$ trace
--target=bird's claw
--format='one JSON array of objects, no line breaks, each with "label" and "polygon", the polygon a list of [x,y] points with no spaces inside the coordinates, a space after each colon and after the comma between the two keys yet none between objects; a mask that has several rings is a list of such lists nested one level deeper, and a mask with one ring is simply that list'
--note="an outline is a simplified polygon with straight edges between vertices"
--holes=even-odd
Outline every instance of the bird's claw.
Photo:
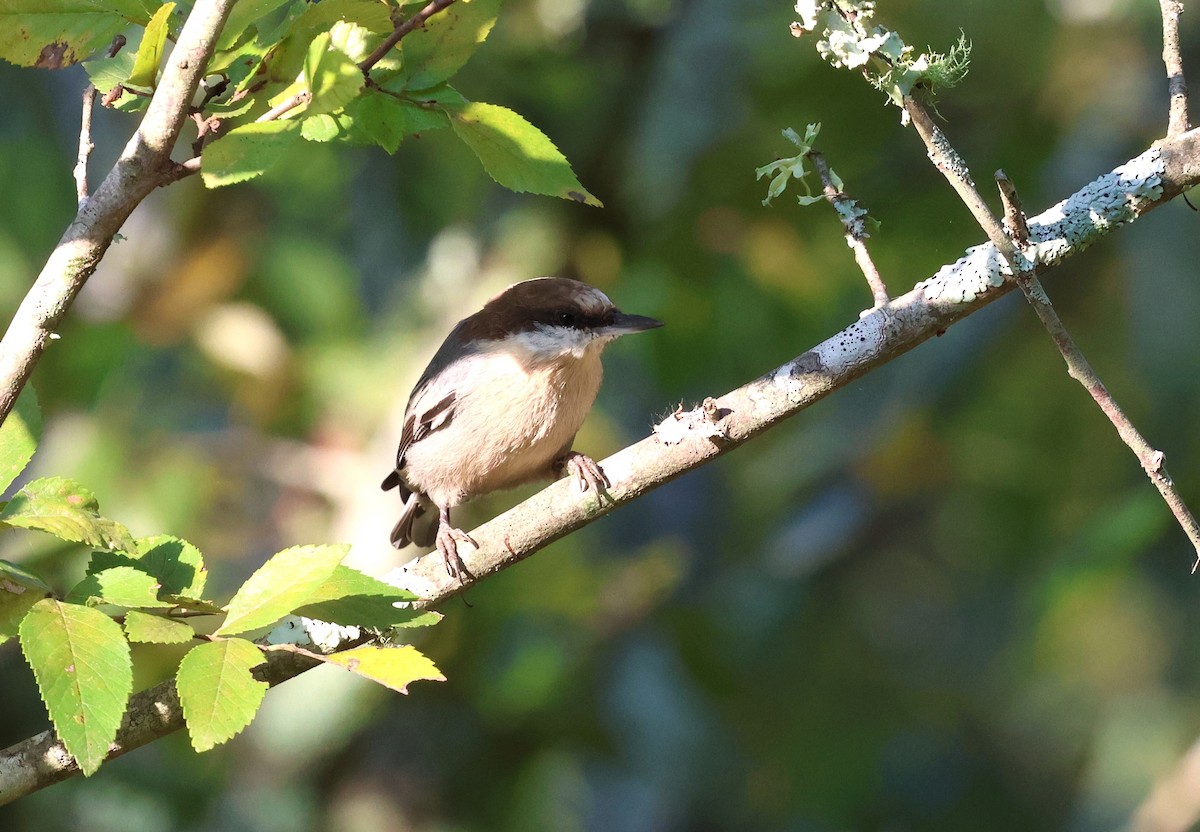
[{"label": "bird's claw", "polygon": [[580,492],[585,492],[590,488],[597,494],[603,494],[610,485],[606,475],[598,464],[587,455],[572,451],[565,456],[564,463],[569,472],[578,479]]},{"label": "bird's claw", "polygon": [[443,523],[439,525],[436,537],[436,547],[443,557],[448,575],[461,581],[468,579],[474,580],[474,575],[469,571],[458,552],[458,542],[465,542],[478,550],[478,544],[466,532]]}]

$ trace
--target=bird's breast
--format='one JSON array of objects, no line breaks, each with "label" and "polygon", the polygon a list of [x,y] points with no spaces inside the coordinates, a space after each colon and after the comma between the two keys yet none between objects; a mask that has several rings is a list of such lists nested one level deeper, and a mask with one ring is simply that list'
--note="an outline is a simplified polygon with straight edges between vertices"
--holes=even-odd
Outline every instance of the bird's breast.
[{"label": "bird's breast", "polygon": [[567,449],[594,402],[602,376],[598,349],[586,351],[582,357],[569,356],[555,360],[531,360],[530,355],[501,350],[485,351],[465,360],[454,386],[457,398],[450,423],[414,444],[406,454],[405,475],[411,486],[443,505],[460,503],[471,497],[549,476],[551,462]]}]

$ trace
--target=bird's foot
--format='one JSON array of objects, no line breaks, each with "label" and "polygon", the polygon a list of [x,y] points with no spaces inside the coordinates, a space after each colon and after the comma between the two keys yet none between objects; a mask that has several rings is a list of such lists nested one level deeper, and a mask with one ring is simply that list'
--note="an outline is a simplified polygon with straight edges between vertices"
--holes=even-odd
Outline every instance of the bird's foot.
[{"label": "bird's foot", "polygon": [[469,544],[478,550],[478,544],[465,532],[450,525],[446,521],[439,524],[436,536],[436,547],[443,557],[448,575],[465,583],[467,579],[474,580],[475,576],[469,571],[458,552],[458,546],[460,542]]},{"label": "bird's foot", "polygon": [[592,489],[598,496],[604,494],[610,485],[609,481],[600,466],[593,459],[586,455],[575,451],[569,451],[560,462],[560,466],[565,466],[570,473],[578,479],[580,492]]}]

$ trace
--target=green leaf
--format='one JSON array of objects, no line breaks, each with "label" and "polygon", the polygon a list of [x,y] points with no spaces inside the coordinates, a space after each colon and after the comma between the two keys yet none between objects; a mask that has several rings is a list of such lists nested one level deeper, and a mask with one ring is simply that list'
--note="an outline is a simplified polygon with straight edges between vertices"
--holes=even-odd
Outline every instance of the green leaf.
[{"label": "green leaf", "polygon": [[102,95],[111,91],[115,86],[125,83],[133,71],[135,56],[132,52],[121,52],[113,57],[94,58],[86,61],[82,64],[91,82]]},{"label": "green leaf", "polygon": [[129,78],[129,83],[136,86],[154,87],[157,79],[158,68],[161,62],[163,49],[168,33],[168,20],[175,7],[174,1],[163,4],[155,13],[145,28],[136,56],[132,72]]},{"label": "green leaf", "polygon": [[51,592],[50,587],[38,576],[13,563],[0,560],[0,644],[16,636],[20,622],[31,607]]},{"label": "green leaf", "polygon": [[236,183],[257,177],[263,173],[280,158],[287,149],[300,139],[300,124],[294,120],[278,120],[269,122],[248,124],[234,129],[205,148],[202,157],[202,178],[206,187],[214,188]]},{"label": "green leaf", "polygon": [[216,47],[217,52],[229,50],[238,42],[249,27],[264,17],[290,1],[288,0],[237,0],[233,6]]},{"label": "green leaf", "polygon": [[0,493],[6,490],[31,460],[41,434],[41,417],[35,392],[31,385],[27,385],[22,391],[12,411],[0,427]]},{"label": "green leaf", "polygon": [[325,661],[338,665],[358,675],[402,693],[407,693],[407,685],[416,680],[445,681],[445,677],[429,658],[410,645],[390,646],[368,645],[324,656]]},{"label": "green leaf", "polygon": [[308,4],[306,9],[288,26],[282,39],[266,58],[266,75],[270,80],[291,83],[301,71],[313,39],[322,32],[327,32],[340,21],[353,23],[375,34],[387,34],[393,30],[388,4],[374,0],[324,0],[318,3]]},{"label": "green leaf", "polygon": [[196,632],[188,623],[161,616],[131,610],[125,616],[124,628],[130,642],[166,644],[178,644],[191,642]]},{"label": "green leaf", "polygon": [[350,549],[346,545],[315,545],[289,548],[275,555],[261,567],[243,584],[229,604],[227,618],[215,634],[221,635],[239,634],[272,624],[309,600],[313,593],[327,581]]},{"label": "green leaf", "polygon": [[295,614],[345,626],[360,626],[380,630],[402,627],[429,626],[441,620],[441,615],[393,605],[414,600],[418,597],[409,591],[392,586],[348,567],[338,566],[331,577],[311,595],[306,604],[296,609]]},{"label": "green leaf", "polygon": [[165,535],[136,539],[136,555],[108,552],[94,552],[86,570],[92,574],[118,566],[131,566],[153,577],[161,586],[160,594],[200,598],[203,594],[207,576],[201,554],[195,546],[181,539]]},{"label": "green leaf", "polygon": [[16,65],[55,69],[76,63],[109,46],[113,38],[132,22],[144,25],[150,20],[147,11],[139,2],[120,2],[116,0],[0,0],[0,57]]},{"label": "green leaf", "polygon": [[301,120],[301,134],[305,140],[319,142],[329,142],[338,136],[340,132],[337,121],[330,114],[321,114]]},{"label": "green leaf", "polygon": [[449,118],[441,109],[427,106],[380,93],[368,93],[354,100],[346,109],[353,116],[358,127],[374,142],[390,153],[395,153],[404,137],[426,131],[449,126]]},{"label": "green leaf", "polygon": [[89,574],[67,594],[66,601],[73,603],[91,605],[93,600],[103,603],[130,608],[168,608],[174,606],[170,601],[159,601],[158,596],[161,585],[149,574],[131,566],[118,566]]},{"label": "green leaf", "polygon": [[252,677],[251,670],[264,662],[263,654],[253,643],[242,639],[226,639],[200,645],[189,651],[180,662],[176,677],[176,684],[192,744],[196,751],[205,751],[232,738],[248,725],[259,707],[269,685]]},{"label": "green leaf", "polygon": [[311,116],[339,110],[360,92],[365,82],[363,73],[349,56],[330,45],[330,34],[324,33],[315,38],[309,46],[304,66],[304,75],[311,97],[305,110],[306,115]]},{"label": "green leaf", "polygon": [[495,22],[502,0],[462,0],[428,19],[424,28],[413,31],[401,43],[402,66],[401,77],[405,86],[411,89],[422,89],[442,82],[450,78],[464,65],[487,37]]},{"label": "green leaf", "polygon": [[529,192],[560,197],[595,206],[603,205],[579,183],[565,157],[543,133],[515,112],[496,105],[469,102],[465,106],[449,109],[451,124],[455,132],[477,156],[490,176],[498,183],[516,192]]},{"label": "green leaf", "polygon": [[132,687],[132,670],[128,643],[119,626],[110,618],[97,610],[44,598],[33,606],[20,625],[19,632],[21,646],[58,735],[85,775],[93,774],[103,761],[120,725]]},{"label": "green leaf", "polygon": [[123,525],[100,516],[95,495],[75,481],[58,476],[34,480],[16,493],[0,513],[0,521],[12,526],[46,532],[68,541],[83,543],[97,549],[135,551],[135,541]]}]

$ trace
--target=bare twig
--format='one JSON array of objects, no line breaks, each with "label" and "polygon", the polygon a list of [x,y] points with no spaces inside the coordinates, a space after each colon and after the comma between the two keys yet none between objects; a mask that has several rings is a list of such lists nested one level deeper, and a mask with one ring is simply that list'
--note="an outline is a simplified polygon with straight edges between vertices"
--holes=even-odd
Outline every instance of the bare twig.
[{"label": "bare twig", "polygon": [[[909,96],[905,101],[905,109],[925,144],[930,159],[948,180],[990,239],[1066,362],[1069,375],[1082,385],[1114,426],[1121,438],[1136,456],[1145,472],[1160,493],[1194,548],[1196,555],[1193,572],[1200,566],[1200,526],[1180,495],[1164,466],[1164,454],[1150,446],[1115,400],[1066,329],[1036,276],[1033,263],[1008,237],[974,186],[965,163],[921,105]],[[1008,189],[1012,206],[1016,211],[1015,187],[1009,182],[1001,188],[1002,196]]]},{"label": "bare twig", "polygon": [[7,417],[34,367],[73,300],[89,278],[127,217],[173,167],[169,155],[177,140],[193,96],[234,0],[208,0],[193,6],[139,128],[112,169],[70,223],[16,313],[0,343],[0,423]]},{"label": "bare twig", "polygon": [[358,65],[365,75],[393,48],[408,34],[415,29],[424,27],[427,20],[432,16],[452,5],[455,0],[431,0],[431,2],[414,15],[399,24],[389,36],[366,58]]},{"label": "bare twig", "polygon": [[875,308],[887,305],[890,299],[885,285],[866,247],[865,240],[869,237],[865,223],[866,212],[836,186],[824,157],[819,151],[811,150],[808,154],[821,180],[825,198],[834,208],[840,217],[846,232],[847,243],[854,253],[855,260],[867,281],[875,302]]},{"label": "bare twig", "polygon": [[311,100],[311,93],[306,90],[293,95],[273,107],[254,120],[257,123],[267,122],[277,120],[295,108],[305,105]]},{"label": "bare twig", "polygon": [[91,137],[92,116],[97,92],[95,86],[89,83],[85,89],[82,98],[81,124],[78,148],[77,160],[73,173],[76,184],[78,207],[81,208],[88,199],[89,189],[87,174],[87,167],[89,158],[94,146]]},{"label": "bare twig", "polygon": [[1003,170],[996,170],[995,178],[1005,210],[1004,221],[1004,228],[1007,234],[1017,246],[1023,249],[1029,243],[1029,231],[1024,210],[1014,184]]},{"label": "bare twig", "polygon": [[1170,102],[1167,136],[1172,137],[1183,134],[1189,129],[1188,103],[1188,93],[1183,66],[1179,36],[1179,18],[1183,11],[1183,0],[1159,0],[1163,27],[1163,49],[1162,56],[1167,76]]}]

